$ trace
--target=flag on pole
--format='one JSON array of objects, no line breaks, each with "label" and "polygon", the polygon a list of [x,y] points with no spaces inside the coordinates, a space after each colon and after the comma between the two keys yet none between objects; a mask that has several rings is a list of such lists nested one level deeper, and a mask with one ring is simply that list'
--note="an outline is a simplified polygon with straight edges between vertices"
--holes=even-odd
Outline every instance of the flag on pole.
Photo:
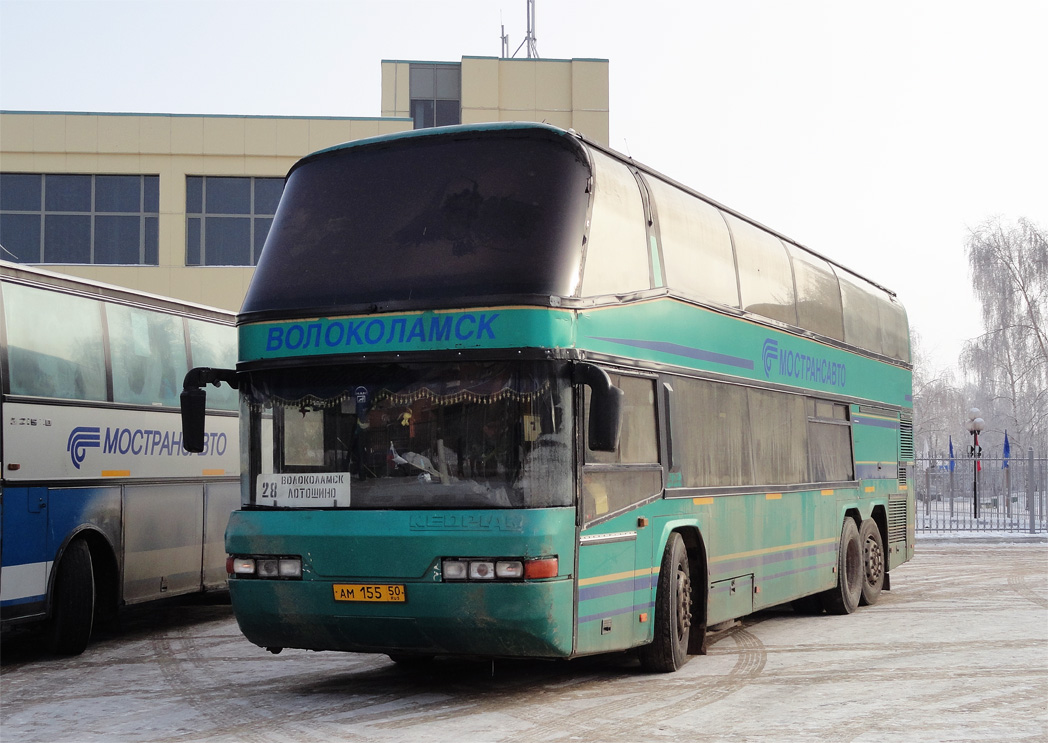
[{"label": "flag on pole", "polygon": [[1009,468],[1010,448],[1009,440],[1008,435],[1006,429],[1005,434],[1003,449],[1003,456],[1002,469]]},{"label": "flag on pole", "polygon": [[949,466],[949,470],[951,473],[954,472],[955,467],[954,454],[954,450],[952,442],[952,434],[949,438],[949,460],[950,458]]}]

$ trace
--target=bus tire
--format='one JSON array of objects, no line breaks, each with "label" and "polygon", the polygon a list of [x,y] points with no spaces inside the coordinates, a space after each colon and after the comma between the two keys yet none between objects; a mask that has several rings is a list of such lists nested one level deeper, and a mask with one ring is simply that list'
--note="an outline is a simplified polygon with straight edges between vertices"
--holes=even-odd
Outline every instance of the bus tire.
[{"label": "bus tire", "polygon": [[48,628],[48,647],[52,653],[60,655],[80,655],[85,649],[92,633],[95,603],[95,590],[92,561],[89,547],[83,539],[74,539],[67,547],[57,568],[53,587],[52,612]]},{"label": "bus tire", "polygon": [[863,553],[863,575],[860,605],[872,605],[876,603],[884,586],[885,578],[885,555],[881,533],[877,524],[872,518],[864,521],[859,532],[859,537]]},{"label": "bus tire", "polygon": [[837,586],[822,594],[824,607],[828,614],[844,615],[852,613],[857,609],[862,590],[863,572],[862,552],[858,529],[853,518],[845,517],[842,529],[837,566],[838,579]]},{"label": "bus tire", "polygon": [[657,587],[654,617],[654,641],[640,650],[641,665],[646,671],[666,673],[678,670],[689,659],[687,654],[692,618],[692,591],[688,556],[682,537],[676,531],[670,535],[661,565]]}]

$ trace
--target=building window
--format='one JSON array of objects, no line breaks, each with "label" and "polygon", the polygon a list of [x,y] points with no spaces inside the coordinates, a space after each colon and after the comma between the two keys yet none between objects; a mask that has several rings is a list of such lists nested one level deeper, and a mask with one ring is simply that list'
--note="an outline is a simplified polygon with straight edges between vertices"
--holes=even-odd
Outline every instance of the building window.
[{"label": "building window", "polygon": [[411,115],[414,122],[414,129],[461,124],[461,69],[459,64],[410,64],[410,93]]},{"label": "building window", "polygon": [[284,182],[282,178],[188,176],[187,181],[187,228],[186,265],[229,266],[256,265],[273,220]]},{"label": "building window", "polygon": [[24,263],[158,265],[159,177],[150,175],[88,175],[1,173],[0,178],[0,254],[5,259]]}]

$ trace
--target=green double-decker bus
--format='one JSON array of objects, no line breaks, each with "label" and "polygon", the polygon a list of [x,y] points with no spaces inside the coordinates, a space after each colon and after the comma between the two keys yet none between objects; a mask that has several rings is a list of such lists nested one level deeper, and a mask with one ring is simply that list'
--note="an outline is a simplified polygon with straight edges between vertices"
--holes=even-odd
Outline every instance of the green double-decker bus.
[{"label": "green double-decker bus", "polygon": [[850,613],[889,587],[890,571],[913,555],[911,377],[906,314],[891,292],[706,197],[573,132],[535,124],[505,123],[423,130],[349,143],[310,155],[294,165],[238,320],[240,359],[235,370],[195,369],[188,375],[182,401],[188,448],[203,431],[198,410],[207,382],[227,381],[241,393],[242,507],[232,514],[226,535],[232,604],[242,633],[260,647],[383,653],[404,662],[440,656],[567,658],[636,648],[645,669],[670,672],[703,651],[708,627],[788,601],[805,610]]}]

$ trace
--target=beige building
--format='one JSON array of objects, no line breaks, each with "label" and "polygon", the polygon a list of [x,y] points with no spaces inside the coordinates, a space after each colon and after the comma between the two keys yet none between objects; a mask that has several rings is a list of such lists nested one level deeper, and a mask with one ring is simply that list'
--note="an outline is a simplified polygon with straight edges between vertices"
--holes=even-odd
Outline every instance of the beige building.
[{"label": "beige building", "polygon": [[382,61],[381,118],[323,118],[130,114],[0,112],[0,255],[6,260],[40,265],[60,272],[223,308],[239,309],[273,215],[286,172],[302,155],[342,142],[431,126],[517,120],[541,121],[578,132],[607,145],[609,124],[608,60],[561,60],[464,57],[460,63]]}]

